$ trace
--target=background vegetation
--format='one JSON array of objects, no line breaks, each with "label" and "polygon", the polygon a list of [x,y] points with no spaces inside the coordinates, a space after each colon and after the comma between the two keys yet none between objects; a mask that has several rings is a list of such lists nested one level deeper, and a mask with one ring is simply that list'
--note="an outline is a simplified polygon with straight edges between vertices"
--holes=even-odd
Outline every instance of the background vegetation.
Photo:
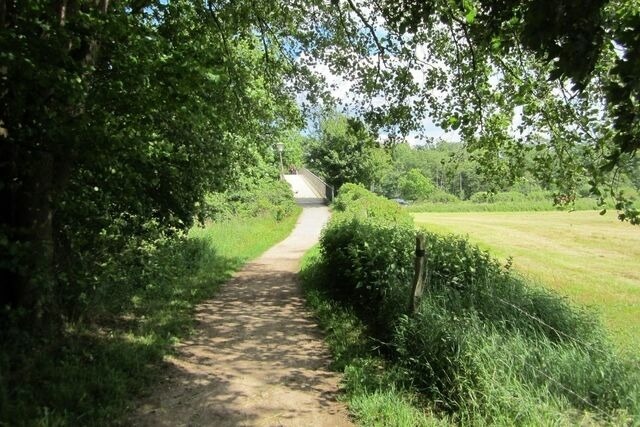
[{"label": "background vegetation", "polygon": [[[561,209],[606,211],[606,207],[615,208],[617,202],[609,196],[598,199],[587,182],[583,181],[570,196],[564,194],[562,188],[546,177],[528,172],[516,178],[492,173],[484,168],[476,156],[459,143],[438,142],[433,144],[413,147],[406,143],[390,145],[379,145],[374,143],[371,136],[363,130],[356,134],[348,128],[348,122],[355,126],[356,121],[334,114],[321,119],[318,131],[303,141],[306,162],[310,168],[337,189],[345,182],[357,183],[376,193],[389,198],[400,198],[412,203],[410,210],[414,212],[531,211],[544,211]],[[618,189],[632,202],[638,199],[640,189],[635,178],[640,172],[636,163],[616,173]],[[533,170],[536,164],[532,156],[525,156],[522,160],[524,169]]]}]

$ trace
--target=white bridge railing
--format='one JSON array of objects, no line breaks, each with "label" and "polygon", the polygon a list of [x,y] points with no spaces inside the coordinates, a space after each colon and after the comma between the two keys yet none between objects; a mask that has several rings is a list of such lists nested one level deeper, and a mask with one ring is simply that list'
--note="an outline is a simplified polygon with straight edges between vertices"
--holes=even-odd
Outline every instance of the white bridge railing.
[{"label": "white bridge railing", "polygon": [[325,198],[328,203],[332,202],[334,198],[334,188],[325,182],[306,168],[300,168],[299,173],[305,177],[308,182],[318,194]]}]

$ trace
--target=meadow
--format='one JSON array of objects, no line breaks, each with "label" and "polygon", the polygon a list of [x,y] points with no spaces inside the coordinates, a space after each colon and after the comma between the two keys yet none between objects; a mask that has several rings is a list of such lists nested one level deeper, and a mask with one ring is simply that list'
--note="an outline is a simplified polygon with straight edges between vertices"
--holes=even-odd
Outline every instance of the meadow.
[{"label": "meadow", "polygon": [[573,212],[469,212],[447,213],[413,213],[416,224],[430,231],[444,234],[451,233],[467,235],[469,239],[505,262],[512,256],[513,269],[532,281],[537,282],[566,296],[574,303],[588,306],[600,313],[618,348],[629,353],[640,347],[640,251],[640,228],[619,221],[611,214],[601,216],[595,211],[577,211]]}]

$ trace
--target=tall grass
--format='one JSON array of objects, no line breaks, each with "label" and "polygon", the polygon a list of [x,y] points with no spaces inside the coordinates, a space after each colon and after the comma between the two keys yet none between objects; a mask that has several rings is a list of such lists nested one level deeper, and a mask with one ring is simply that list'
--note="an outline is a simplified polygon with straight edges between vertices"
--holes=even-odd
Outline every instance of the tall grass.
[{"label": "tall grass", "polygon": [[425,402],[420,402],[415,391],[406,386],[403,373],[392,363],[383,356],[379,341],[373,337],[373,331],[356,313],[354,308],[331,297],[332,292],[326,288],[328,277],[323,264],[319,246],[315,246],[303,257],[300,275],[303,289],[307,303],[312,310],[320,326],[325,331],[325,338],[333,357],[331,368],[344,373],[343,385],[345,392],[344,397],[352,414],[361,425],[368,426],[394,427],[447,425],[430,412]]},{"label": "tall grass", "polygon": [[415,214],[414,219],[419,225],[439,234],[453,233],[464,235],[503,261],[513,255],[513,269],[564,295],[574,302],[590,306],[599,312],[618,349],[634,354],[640,346],[640,328],[635,327],[640,314],[640,271],[637,267],[637,261],[640,257],[640,228],[621,222],[611,214],[602,216],[595,212],[579,212],[501,213],[431,213]]},{"label": "tall grass", "polygon": [[12,426],[27,425],[106,425],[119,423],[132,404],[132,400],[160,378],[163,357],[171,353],[173,344],[189,334],[193,326],[193,308],[197,303],[213,296],[220,285],[247,260],[254,257],[289,234],[295,224],[299,210],[277,222],[272,215],[217,223],[191,230],[188,236],[159,242],[125,271],[119,271],[126,278],[98,293],[91,316],[73,323],[67,322],[64,331],[42,331],[37,335],[9,329],[1,330],[2,346],[0,350],[0,425]]}]

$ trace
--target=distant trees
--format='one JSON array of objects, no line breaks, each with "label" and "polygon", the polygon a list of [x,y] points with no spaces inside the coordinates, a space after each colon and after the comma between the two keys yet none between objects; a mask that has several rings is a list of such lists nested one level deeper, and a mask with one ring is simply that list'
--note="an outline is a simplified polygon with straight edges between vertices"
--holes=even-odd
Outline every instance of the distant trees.
[{"label": "distant trees", "polygon": [[287,174],[289,166],[294,166],[298,168],[303,165],[304,157],[303,147],[305,143],[305,137],[300,133],[299,129],[293,128],[283,130],[277,137],[276,141],[283,144],[283,150],[282,155],[285,172]]},{"label": "distant trees", "polygon": [[500,189],[496,181],[482,176],[478,170],[480,165],[472,159],[461,143],[450,143],[441,141],[434,145],[426,146],[420,146],[413,148],[406,144],[397,145],[393,150],[393,156],[396,167],[399,171],[407,172],[413,169],[418,169],[424,176],[428,177],[436,187],[452,195],[464,199],[479,191],[487,191],[493,189]]},{"label": "distant trees", "polygon": [[424,176],[420,170],[414,168],[402,176],[400,178],[398,185],[400,196],[405,199],[410,200],[425,200],[435,191],[435,187],[432,182],[428,178]]}]

